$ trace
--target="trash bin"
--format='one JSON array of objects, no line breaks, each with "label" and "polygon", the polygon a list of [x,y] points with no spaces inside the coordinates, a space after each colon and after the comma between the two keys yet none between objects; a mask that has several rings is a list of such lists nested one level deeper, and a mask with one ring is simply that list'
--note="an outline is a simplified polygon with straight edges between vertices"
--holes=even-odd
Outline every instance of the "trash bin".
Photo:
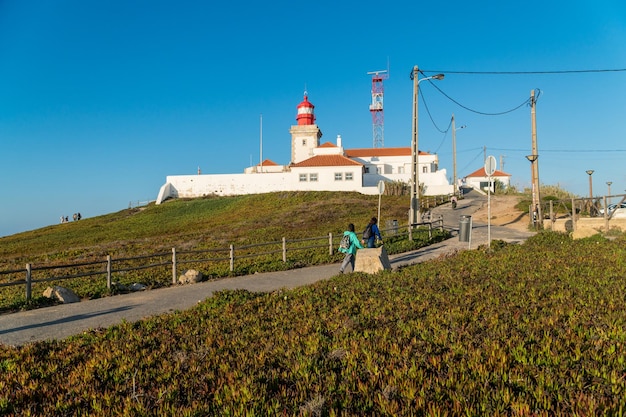
[{"label": "trash bin", "polygon": [[466,215],[462,215],[461,217],[460,215],[459,234],[459,241],[462,242],[468,242],[470,241],[471,229],[471,216]]}]

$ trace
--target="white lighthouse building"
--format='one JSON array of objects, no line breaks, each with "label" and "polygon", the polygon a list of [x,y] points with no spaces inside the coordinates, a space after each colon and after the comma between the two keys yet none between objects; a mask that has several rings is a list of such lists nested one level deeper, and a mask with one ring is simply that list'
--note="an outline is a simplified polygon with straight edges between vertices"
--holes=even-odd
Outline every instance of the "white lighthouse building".
[{"label": "white lighthouse building", "polygon": [[[410,182],[411,162],[411,147],[385,148],[365,148],[345,149],[340,134],[334,143],[328,142],[320,143],[322,133],[315,121],[314,107],[305,92],[303,101],[297,106],[296,125],[291,126],[291,161],[286,165],[280,165],[270,160],[266,160],[257,165],[246,168],[242,174],[207,174],[167,176],[165,184],[160,188],[156,203],[159,204],[169,198],[191,198],[212,195],[225,196],[284,191],[353,191],[371,195],[378,194],[378,181]],[[449,194],[453,192],[453,186],[448,183],[445,169],[439,170],[437,156],[419,151],[418,159],[419,178],[424,187],[424,195],[433,195]]]}]

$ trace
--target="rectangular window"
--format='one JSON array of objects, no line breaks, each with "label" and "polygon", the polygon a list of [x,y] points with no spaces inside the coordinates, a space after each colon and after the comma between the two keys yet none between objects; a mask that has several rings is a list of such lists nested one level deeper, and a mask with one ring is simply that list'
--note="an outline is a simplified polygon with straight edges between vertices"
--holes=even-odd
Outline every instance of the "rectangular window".
[{"label": "rectangular window", "polygon": [[352,181],[353,179],[353,173],[351,172],[346,172],[345,175],[345,180],[348,181]]},{"label": "rectangular window", "polygon": [[404,169],[405,168],[401,166],[399,167],[398,168],[398,174],[403,174],[405,173]]},{"label": "rectangular window", "polygon": [[300,174],[299,177],[299,181],[302,182],[306,182],[307,180],[307,174]]},{"label": "rectangular window", "polygon": [[382,173],[382,167],[378,167],[376,168],[377,170],[377,174],[381,175]]},{"label": "rectangular window", "polygon": [[336,181],[342,181],[343,179],[343,174],[341,173],[336,173],[334,174],[335,180]]},{"label": "rectangular window", "polygon": [[302,146],[306,146],[306,139],[302,139]]},{"label": "rectangular window", "polygon": [[424,165],[422,173],[423,172],[424,173],[428,173],[426,165],[425,167]]},{"label": "rectangular window", "polygon": [[317,173],[313,173],[309,175],[309,181],[313,182],[317,182],[318,180],[318,175]]}]

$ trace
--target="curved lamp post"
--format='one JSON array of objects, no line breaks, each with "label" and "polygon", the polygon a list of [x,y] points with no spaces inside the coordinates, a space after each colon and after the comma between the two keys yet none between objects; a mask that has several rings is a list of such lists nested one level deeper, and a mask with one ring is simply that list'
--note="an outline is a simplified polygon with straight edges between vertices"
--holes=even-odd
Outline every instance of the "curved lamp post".
[{"label": "curved lamp post", "polygon": [[592,199],[593,199],[592,182],[592,175],[594,172],[594,170],[587,170],[586,173],[588,174],[589,178],[589,198]]},{"label": "curved lamp post", "polygon": [[539,208],[538,187],[536,184],[536,174],[535,163],[540,155],[533,154],[531,155],[527,155],[526,157],[531,164],[531,179],[532,187],[531,185],[532,195],[532,209],[534,214],[533,219],[533,224],[536,228],[537,222],[541,220],[539,216]]},{"label": "curved lamp post", "polygon": [[413,81],[413,109],[412,132],[412,146],[411,151],[412,155],[411,176],[411,191],[410,220],[411,224],[417,224],[419,221],[419,190],[418,143],[418,97],[419,85],[422,81],[434,79],[439,80],[444,79],[444,74],[438,74],[418,79],[419,70],[418,66],[414,66],[413,70],[410,77]]}]

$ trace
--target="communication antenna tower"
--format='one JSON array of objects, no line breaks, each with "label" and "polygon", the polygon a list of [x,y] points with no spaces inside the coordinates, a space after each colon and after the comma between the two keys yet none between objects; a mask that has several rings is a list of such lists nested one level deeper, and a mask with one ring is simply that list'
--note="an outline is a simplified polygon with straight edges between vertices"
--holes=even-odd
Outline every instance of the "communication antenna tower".
[{"label": "communication antenna tower", "polygon": [[372,101],[369,107],[372,116],[373,130],[373,148],[384,147],[384,109],[383,104],[384,90],[383,81],[388,78],[388,70],[383,70],[381,71],[376,71],[368,72],[367,74],[372,76],[372,90],[371,88]]}]

